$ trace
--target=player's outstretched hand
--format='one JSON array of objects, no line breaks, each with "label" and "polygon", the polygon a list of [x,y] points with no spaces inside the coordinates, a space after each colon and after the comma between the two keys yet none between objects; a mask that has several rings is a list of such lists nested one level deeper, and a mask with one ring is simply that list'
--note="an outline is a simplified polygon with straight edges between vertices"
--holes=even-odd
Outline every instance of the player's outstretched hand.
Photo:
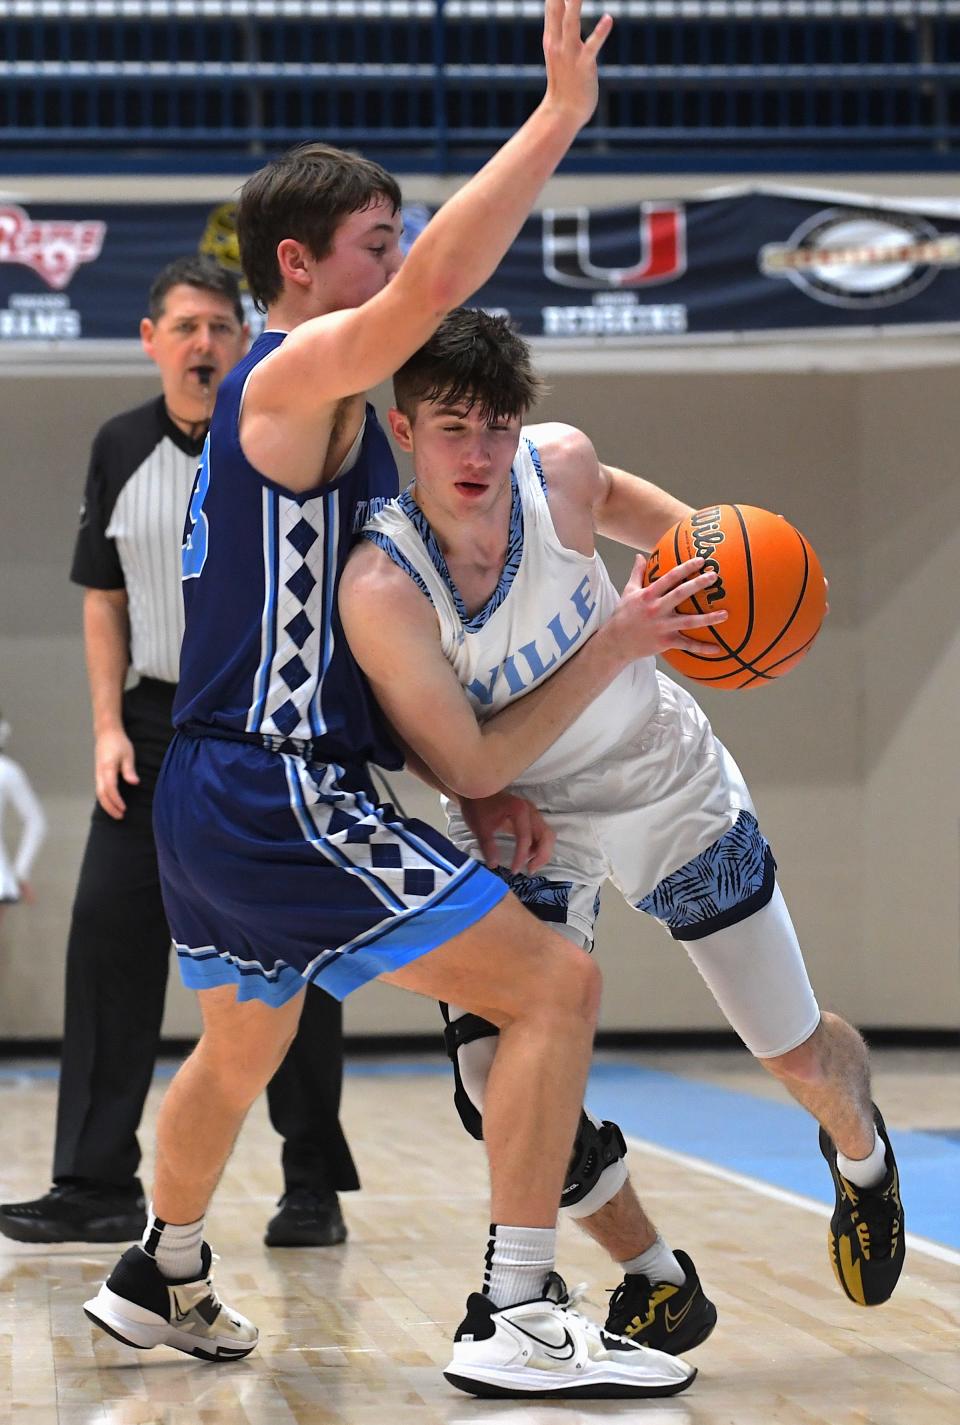
[{"label": "player's outstretched hand", "polygon": [[581,126],[593,115],[598,99],[597,57],[614,24],[611,15],[604,14],[586,40],[581,36],[581,0],[546,0],[543,41],[547,80],[544,105],[571,111]]},{"label": "player's outstretched hand", "polygon": [[556,837],[538,809],[523,797],[504,791],[482,799],[460,798],[460,807],[463,818],[479,845],[485,863],[492,869],[506,863],[496,841],[497,836],[514,840],[514,850],[509,865],[511,873],[523,872],[531,875],[548,862],[552,854]]},{"label": "player's outstretched hand", "polygon": [[[634,658],[646,657],[670,649],[679,649],[701,655],[714,651],[687,635],[687,631],[718,625],[727,619],[727,612],[722,610],[699,614],[679,611],[679,605],[710,587],[717,579],[715,571],[701,572],[705,561],[699,557],[685,561],[644,587],[642,583],[646,562],[639,554],[618,608],[609,622],[619,621],[618,637],[624,639]],[[717,649],[718,656],[723,656],[723,650]]]}]

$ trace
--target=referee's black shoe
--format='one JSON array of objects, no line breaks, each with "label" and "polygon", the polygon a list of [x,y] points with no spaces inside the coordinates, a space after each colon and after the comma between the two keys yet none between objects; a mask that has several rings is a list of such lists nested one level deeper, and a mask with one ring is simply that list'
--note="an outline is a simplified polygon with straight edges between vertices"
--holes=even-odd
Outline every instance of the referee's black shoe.
[{"label": "referee's black shoe", "polygon": [[876,1186],[866,1189],[848,1181],[837,1168],[837,1147],[821,1126],[819,1138],[820,1148],[830,1168],[836,1193],[836,1204],[828,1232],[828,1249],[834,1272],[841,1287],[850,1300],[862,1306],[880,1305],[891,1296],[901,1272],[905,1254],[904,1215],[900,1195],[897,1165],[880,1111],[873,1105],[877,1132],[885,1147],[886,1174]]},{"label": "referee's black shoe", "polygon": [[652,1282],[643,1274],[628,1274],[612,1294],[605,1326],[605,1331],[625,1337],[641,1345],[674,1355],[690,1351],[708,1338],[717,1321],[717,1309],[705,1295],[690,1257],[680,1249],[673,1252],[686,1277],[682,1285],[666,1282]]},{"label": "referee's black shoe", "polygon": [[347,1231],[336,1192],[304,1188],[294,1188],[285,1193],[278,1204],[279,1210],[267,1224],[264,1241],[268,1247],[325,1247],[338,1245],[346,1240]]},{"label": "referee's black shoe", "polygon": [[146,1227],[146,1207],[141,1185],[136,1179],[128,1189],[81,1180],[54,1184],[48,1193],[37,1199],[0,1205],[0,1233],[13,1240],[34,1243],[85,1242],[127,1242],[139,1239]]}]

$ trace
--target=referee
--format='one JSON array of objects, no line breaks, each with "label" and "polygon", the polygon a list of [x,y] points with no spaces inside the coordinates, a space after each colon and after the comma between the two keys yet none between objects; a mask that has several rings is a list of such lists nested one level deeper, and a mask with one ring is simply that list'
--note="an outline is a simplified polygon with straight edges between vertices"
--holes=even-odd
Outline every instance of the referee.
[{"label": "referee", "polygon": [[[162,395],[105,423],[94,440],[71,578],[85,588],[83,624],[93,714],[96,798],[73,909],[67,952],[65,1017],[52,1189],[37,1200],[0,1206],[0,1232],[21,1242],[124,1241],[141,1236],[146,1222],[137,1131],[158,1052],[169,964],[170,937],[161,899],[152,827],[153,790],[168,742],[183,626],[180,557],[184,518],[219,382],[246,351],[247,335],[237,279],[208,258],[187,257],[167,265],[154,281],[140,332],[143,347],[159,367]],[[264,1239],[271,1246],[333,1245],[347,1236],[336,1192],[360,1187],[339,1119],[342,1061],[342,1006],[319,989],[309,987],[296,1039],[267,1091],[271,1121],[283,1138],[284,1193]],[[131,670],[139,680],[124,692]]]}]

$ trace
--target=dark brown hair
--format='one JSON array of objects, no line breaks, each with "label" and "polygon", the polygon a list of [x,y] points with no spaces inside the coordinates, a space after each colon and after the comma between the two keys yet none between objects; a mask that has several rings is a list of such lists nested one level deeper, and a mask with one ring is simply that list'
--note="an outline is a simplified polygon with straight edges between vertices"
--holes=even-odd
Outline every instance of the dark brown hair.
[{"label": "dark brown hair", "polygon": [[244,316],[239,283],[236,276],[219,265],[213,258],[203,255],[192,255],[176,259],[163,268],[154,279],[149,294],[149,315],[154,324],[164,315],[166,295],[174,286],[185,285],[222,296],[231,305],[238,322],[242,325]]},{"label": "dark brown hair", "polygon": [[314,258],[321,259],[331,251],[335,230],[343,216],[366,209],[381,196],[391,202],[395,213],[402,206],[399,185],[381,166],[357,154],[312,141],[298,145],[251,176],[243,186],[235,216],[242,265],[249,289],[260,311],[281,295],[282,283],[276,248],[287,237],[304,243]]},{"label": "dark brown hair", "polygon": [[441,402],[454,408],[479,406],[481,415],[489,421],[523,416],[537,400],[543,386],[534,371],[530,349],[505,317],[493,316],[480,309],[457,308],[446,317],[431,338],[396,372],[393,382],[396,405],[412,422],[419,402]]}]

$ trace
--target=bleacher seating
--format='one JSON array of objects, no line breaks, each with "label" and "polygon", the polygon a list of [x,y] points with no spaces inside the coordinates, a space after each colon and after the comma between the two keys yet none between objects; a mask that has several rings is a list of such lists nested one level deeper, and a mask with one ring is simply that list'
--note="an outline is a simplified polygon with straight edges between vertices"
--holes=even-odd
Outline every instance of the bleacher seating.
[{"label": "bleacher seating", "polygon": [[[272,152],[299,138],[321,136],[429,170],[474,165],[528,114],[542,89],[540,0],[4,0],[0,10],[0,163],[25,165],[52,154],[153,157],[181,169]],[[608,7],[617,22],[605,52],[602,104],[575,150],[580,167],[612,167],[654,156],[661,165],[724,167],[760,151],[769,166],[800,150],[824,161],[840,150],[865,168],[895,162],[948,167],[960,136],[960,0],[609,0],[587,0],[584,13],[592,19]]]}]

